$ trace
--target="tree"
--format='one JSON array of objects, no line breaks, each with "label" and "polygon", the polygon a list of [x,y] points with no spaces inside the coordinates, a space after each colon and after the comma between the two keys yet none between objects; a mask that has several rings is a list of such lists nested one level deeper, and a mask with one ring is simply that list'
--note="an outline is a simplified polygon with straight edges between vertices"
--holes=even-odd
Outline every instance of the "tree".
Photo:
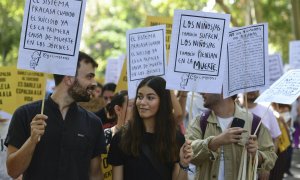
[{"label": "tree", "polygon": [[24,1],[22,0],[1,0],[0,3],[0,13],[1,11],[0,18],[0,50],[1,54],[0,58],[0,62],[2,66],[11,65],[16,64],[17,60],[17,55],[20,37],[22,24],[22,17],[23,13]]},{"label": "tree", "polygon": [[[225,12],[231,14],[232,22],[233,26],[242,26],[259,23],[267,22],[269,27],[268,29],[269,35],[269,45],[270,49],[276,52],[281,52],[284,61],[287,62],[288,58],[289,46],[288,47],[289,41],[294,39],[291,25],[292,21],[291,6],[290,2],[285,0],[275,0],[277,1],[269,0],[246,0],[234,1],[231,5],[228,1],[225,5],[224,0],[215,0],[218,6],[216,7]],[[298,19],[298,25],[299,23],[299,14],[294,14],[294,17]],[[299,0],[292,0],[298,2],[298,10],[299,8]]]},{"label": "tree", "polygon": [[133,28],[144,27],[146,22],[145,22],[147,15],[158,16],[173,16],[173,9],[177,9],[181,8],[197,10],[202,9],[205,5],[206,0],[191,0],[187,1],[177,0],[157,1],[141,0],[134,0],[129,2],[125,0],[115,0],[102,2],[95,0],[91,0],[87,2],[87,10],[84,24],[83,41],[82,48],[96,58],[100,66],[100,74],[103,73],[106,63],[102,63],[110,56],[118,56],[126,53],[126,31]]}]

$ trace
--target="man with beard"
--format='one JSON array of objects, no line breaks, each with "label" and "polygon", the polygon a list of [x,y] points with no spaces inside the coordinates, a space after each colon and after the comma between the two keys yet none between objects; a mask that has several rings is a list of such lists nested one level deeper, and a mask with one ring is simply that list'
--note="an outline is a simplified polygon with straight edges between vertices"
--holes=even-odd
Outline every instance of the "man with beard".
[{"label": "man with beard", "polygon": [[45,100],[44,110],[44,114],[41,114],[42,101],[35,102],[19,107],[15,112],[12,118],[5,142],[8,157],[6,162],[8,173],[11,177],[15,178],[23,173],[23,180],[76,180],[103,179],[103,175],[100,169],[101,159],[99,155],[106,152],[105,145],[104,135],[100,119],[92,113],[85,110],[76,104],[77,102],[84,101],[89,101],[91,94],[96,82],[94,79],[96,69],[98,65],[91,57],[84,53],[80,52],[77,65],[76,77],[60,75],[54,75],[55,84],[56,86],[52,95]]},{"label": "man with beard", "polygon": [[[241,166],[242,153],[244,146],[245,146],[248,153],[254,157],[258,152],[258,164],[261,170],[271,170],[275,163],[277,157],[274,151],[274,146],[270,135],[266,128],[262,125],[259,129],[258,138],[254,135],[247,136],[252,130],[252,122],[254,125],[253,115],[247,112],[234,102],[234,98],[230,97],[223,100],[222,94],[217,94],[201,93],[204,100],[204,106],[210,110],[195,118],[187,129],[186,138],[190,140],[194,154],[191,162],[196,166],[195,180],[209,180],[213,179],[222,180],[231,180],[238,179],[240,164]],[[244,121],[243,127],[232,127],[232,123],[234,119],[238,121]],[[203,129],[202,123],[207,122]]]}]

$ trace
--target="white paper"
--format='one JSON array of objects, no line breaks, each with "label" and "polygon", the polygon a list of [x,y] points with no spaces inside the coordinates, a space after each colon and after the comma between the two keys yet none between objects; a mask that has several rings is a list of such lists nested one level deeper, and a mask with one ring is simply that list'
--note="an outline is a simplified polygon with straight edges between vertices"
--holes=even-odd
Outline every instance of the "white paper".
[{"label": "white paper", "polygon": [[289,46],[289,63],[291,66],[291,68],[299,69],[300,67],[300,41],[290,41]]},{"label": "white paper", "polygon": [[175,10],[173,22],[170,55],[167,74],[167,88],[172,89],[197,92],[217,93],[221,93],[226,57],[226,47],[228,36],[230,17],[231,16],[227,14],[209,13],[197,11]]},{"label": "white paper", "polygon": [[127,31],[126,35],[127,37],[127,67],[128,89],[128,93],[130,99],[134,98],[136,94],[136,89],[141,80],[149,76],[160,76],[164,77],[166,73],[166,52],[165,37],[166,25],[160,25],[158,26],[153,26],[144,28],[140,28]]},{"label": "white paper", "polygon": [[269,58],[269,71],[270,85],[271,85],[283,75],[283,64],[282,59],[280,54],[276,53],[277,54],[269,55],[268,60]]},{"label": "white paper", "polygon": [[286,104],[291,104],[297,99],[300,94],[300,69],[295,69],[297,70],[291,70],[287,72],[279,79],[268,89],[261,94],[256,100],[255,103],[266,102],[272,102]]},{"label": "white paper", "polygon": [[26,0],[22,30],[19,51],[18,65],[16,66],[20,69],[34,70],[34,71],[57,74],[68,75],[75,76],[76,71],[81,35],[83,21],[86,3],[86,0],[58,0],[54,1],[36,0]]},{"label": "white paper", "polygon": [[117,84],[120,76],[122,64],[123,64],[124,60],[123,58],[109,58],[107,61],[107,63],[105,73],[105,83],[109,83],[111,82]]},{"label": "white paper", "polygon": [[229,33],[227,61],[227,65],[223,88],[223,92],[224,98],[240,93],[266,89],[269,85],[269,72],[268,49],[268,24],[258,24],[254,25],[231,29]]}]

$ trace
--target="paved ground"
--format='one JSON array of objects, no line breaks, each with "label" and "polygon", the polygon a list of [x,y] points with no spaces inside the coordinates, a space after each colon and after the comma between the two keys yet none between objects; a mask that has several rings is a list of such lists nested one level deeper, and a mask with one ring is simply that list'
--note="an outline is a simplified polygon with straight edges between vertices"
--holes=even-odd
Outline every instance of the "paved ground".
[{"label": "paved ground", "polygon": [[284,178],[284,180],[300,180],[300,149],[294,149],[292,164],[292,166],[291,171],[294,176],[293,177],[287,176],[289,177]]}]

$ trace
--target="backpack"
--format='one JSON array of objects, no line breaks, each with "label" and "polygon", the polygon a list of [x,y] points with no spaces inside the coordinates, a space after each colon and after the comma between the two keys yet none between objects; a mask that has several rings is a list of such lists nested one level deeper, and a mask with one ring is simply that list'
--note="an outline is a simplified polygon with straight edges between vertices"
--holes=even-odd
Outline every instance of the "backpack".
[{"label": "backpack", "polygon": [[[200,126],[202,133],[202,140],[204,137],[205,133],[208,121],[207,121],[210,114],[211,114],[211,110],[207,110],[209,111],[204,111],[201,116],[200,119]],[[253,117],[251,131],[251,135],[253,135],[255,131],[261,120],[262,119],[258,116],[252,113]],[[259,133],[260,128],[259,128],[257,132],[257,138]]]}]

